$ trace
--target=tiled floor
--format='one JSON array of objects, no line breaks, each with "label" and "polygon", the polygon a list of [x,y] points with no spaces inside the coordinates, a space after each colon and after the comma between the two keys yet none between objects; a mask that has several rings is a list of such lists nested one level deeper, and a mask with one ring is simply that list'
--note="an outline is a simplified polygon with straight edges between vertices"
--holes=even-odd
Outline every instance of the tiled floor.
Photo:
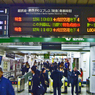
[{"label": "tiled floor", "polygon": [[[95,94],[90,94],[86,93],[86,87],[82,87],[81,91],[82,89],[81,94],[78,95],[95,95]],[[15,95],[30,95],[32,94],[28,93],[28,89],[24,89],[26,90],[20,93],[17,93],[17,91]],[[62,93],[61,95],[71,95],[71,87],[68,87],[68,93],[63,93],[65,94]],[[44,95],[53,95],[53,93],[47,93]],[[74,95],[76,95],[75,93]],[[48,90],[49,90],[49,89],[48,88]]]}]

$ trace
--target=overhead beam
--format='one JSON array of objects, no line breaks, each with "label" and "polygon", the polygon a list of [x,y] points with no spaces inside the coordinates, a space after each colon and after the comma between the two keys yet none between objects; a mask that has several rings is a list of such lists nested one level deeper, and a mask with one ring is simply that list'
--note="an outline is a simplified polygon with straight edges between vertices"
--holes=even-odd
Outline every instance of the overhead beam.
[{"label": "overhead beam", "polygon": [[23,0],[14,0],[15,3],[20,4],[24,4]]},{"label": "overhead beam", "polygon": [[43,4],[44,2],[44,0],[35,0],[35,3]]},{"label": "overhead beam", "polygon": [[27,4],[33,4],[34,2],[34,0],[25,0],[23,1]]},{"label": "overhead beam", "polygon": [[78,0],[78,4],[87,4],[88,0]]},{"label": "overhead beam", "polygon": [[67,4],[76,4],[77,0],[67,0]]},{"label": "overhead beam", "polygon": [[6,3],[2,0],[0,0],[0,4],[4,4]]},{"label": "overhead beam", "polygon": [[66,0],[56,0],[56,3],[62,4],[66,4]]},{"label": "overhead beam", "polygon": [[45,3],[56,3],[56,0],[45,0]]},{"label": "overhead beam", "polygon": [[88,3],[89,4],[95,4],[95,0],[89,0]]},{"label": "overhead beam", "polygon": [[13,4],[15,3],[11,0],[2,0],[7,4]]}]

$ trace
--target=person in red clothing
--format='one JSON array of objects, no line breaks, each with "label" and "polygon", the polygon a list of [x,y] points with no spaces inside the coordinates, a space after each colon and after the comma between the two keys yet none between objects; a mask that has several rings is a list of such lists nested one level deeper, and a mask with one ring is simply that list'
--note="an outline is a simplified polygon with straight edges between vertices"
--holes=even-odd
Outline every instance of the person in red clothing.
[{"label": "person in red clothing", "polygon": [[80,75],[81,81],[83,81],[83,71],[81,67],[80,70],[81,74]]}]

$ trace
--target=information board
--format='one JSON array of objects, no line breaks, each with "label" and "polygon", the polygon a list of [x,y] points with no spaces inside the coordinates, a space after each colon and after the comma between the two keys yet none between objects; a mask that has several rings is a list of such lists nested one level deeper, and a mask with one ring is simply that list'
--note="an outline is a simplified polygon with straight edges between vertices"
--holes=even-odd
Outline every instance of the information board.
[{"label": "information board", "polygon": [[21,36],[25,35],[42,36],[57,36],[69,34],[70,35],[80,33],[80,28],[81,26],[80,21],[80,17],[81,13],[79,9],[80,8],[52,8],[48,7],[48,8],[31,7],[23,8],[22,8],[15,7],[11,8],[11,31],[10,35],[14,36],[16,35],[20,35],[18,36],[23,35]]},{"label": "information board", "polygon": [[87,33],[95,34],[95,8],[90,8],[90,10],[88,9],[89,10],[85,12],[86,22],[86,29]]},{"label": "information board", "polygon": [[95,34],[95,8],[87,7],[83,8],[85,7],[12,7],[10,13],[10,27],[11,25],[10,31],[10,35],[13,36],[32,36],[36,37],[40,36],[44,37],[55,36],[74,35],[91,35]]},{"label": "information board", "polygon": [[9,17],[8,19],[9,11],[7,8],[0,8],[0,37],[8,37],[8,25]]}]

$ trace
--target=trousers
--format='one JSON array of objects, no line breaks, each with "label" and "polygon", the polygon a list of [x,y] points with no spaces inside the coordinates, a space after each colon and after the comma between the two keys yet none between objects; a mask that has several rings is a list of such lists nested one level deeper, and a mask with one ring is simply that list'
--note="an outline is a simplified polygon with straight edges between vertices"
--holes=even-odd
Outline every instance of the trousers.
[{"label": "trousers", "polygon": [[58,88],[58,95],[61,95],[61,87],[54,87],[54,95],[57,95],[56,91],[57,91]]},{"label": "trousers", "polygon": [[76,92],[75,90],[76,94],[77,95],[78,95],[78,83],[74,84],[71,84],[71,91],[72,95],[74,95],[74,85],[76,88]]}]

